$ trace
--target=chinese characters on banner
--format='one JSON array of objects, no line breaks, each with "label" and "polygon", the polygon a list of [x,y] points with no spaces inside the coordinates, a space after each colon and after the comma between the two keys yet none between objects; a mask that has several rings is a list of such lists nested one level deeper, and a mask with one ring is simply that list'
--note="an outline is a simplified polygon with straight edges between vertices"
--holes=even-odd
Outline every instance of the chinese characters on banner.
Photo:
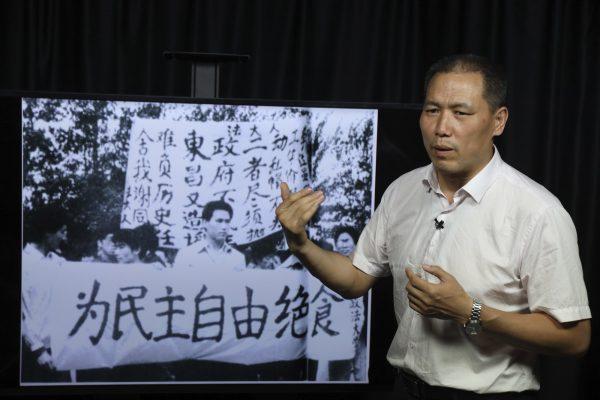
[{"label": "chinese characters on banner", "polygon": [[192,270],[180,271],[159,271],[147,265],[120,266],[109,264],[66,263],[55,268],[56,282],[68,280],[72,283],[66,287],[57,283],[52,287],[46,311],[51,317],[50,332],[54,362],[59,370],[95,368],[137,363],[162,362],[186,359],[198,359],[249,364],[298,359],[304,355],[306,338],[310,329],[308,325],[309,301],[304,271],[268,271],[250,270],[236,273],[236,280],[216,273],[200,278]]}]

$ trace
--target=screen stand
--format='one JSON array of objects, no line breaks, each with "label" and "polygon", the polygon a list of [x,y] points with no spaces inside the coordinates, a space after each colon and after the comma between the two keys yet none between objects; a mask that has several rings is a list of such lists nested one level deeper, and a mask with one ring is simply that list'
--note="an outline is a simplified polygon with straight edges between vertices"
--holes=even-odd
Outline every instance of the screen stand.
[{"label": "screen stand", "polygon": [[163,54],[166,59],[171,60],[179,60],[191,63],[191,98],[204,98],[208,99],[215,98],[219,98],[219,87],[220,65],[224,63],[239,62],[244,62],[250,60],[250,55],[210,53],[182,52],[175,52],[165,51]]}]

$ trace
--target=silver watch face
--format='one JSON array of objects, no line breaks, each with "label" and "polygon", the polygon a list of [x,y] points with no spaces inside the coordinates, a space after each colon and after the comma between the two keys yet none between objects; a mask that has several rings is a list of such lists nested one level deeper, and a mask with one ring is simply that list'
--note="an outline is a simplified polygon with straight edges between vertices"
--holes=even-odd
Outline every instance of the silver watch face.
[{"label": "silver watch face", "polygon": [[468,335],[476,335],[481,332],[481,324],[476,320],[469,320],[465,326],[465,330]]}]

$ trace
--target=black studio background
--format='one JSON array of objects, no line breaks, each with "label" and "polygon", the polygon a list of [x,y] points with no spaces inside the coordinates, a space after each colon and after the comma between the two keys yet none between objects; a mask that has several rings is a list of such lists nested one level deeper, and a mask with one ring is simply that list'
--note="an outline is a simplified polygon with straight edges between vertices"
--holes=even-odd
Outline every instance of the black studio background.
[{"label": "black studio background", "polygon": [[[435,1],[327,1],[225,1],[3,1],[0,6],[0,90],[39,90],[96,93],[184,96],[189,95],[189,68],[185,64],[163,59],[162,51],[169,50],[251,54],[251,61],[222,68],[221,97],[299,100],[417,103],[422,99],[422,78],[427,66],[443,55],[469,51],[489,57],[505,66],[509,80],[509,126],[498,142],[504,159],[555,193],[572,216],[578,230],[580,251],[593,314],[600,300],[596,285],[600,283],[596,250],[600,244],[600,4],[593,0]],[[543,364],[543,387],[540,399],[590,398],[597,393],[600,376],[600,347],[595,339],[587,356],[581,361],[547,358]],[[9,176],[2,176],[3,192],[17,181]],[[419,135],[415,131],[405,132],[398,126],[398,135]],[[594,333],[600,329],[597,317],[592,320]],[[324,398],[340,398],[333,393],[318,395]],[[15,210],[2,209],[3,216]],[[361,391],[360,398],[373,397]],[[394,329],[390,312],[389,329]],[[17,233],[3,232],[3,238]],[[0,370],[7,368],[4,358]]]}]

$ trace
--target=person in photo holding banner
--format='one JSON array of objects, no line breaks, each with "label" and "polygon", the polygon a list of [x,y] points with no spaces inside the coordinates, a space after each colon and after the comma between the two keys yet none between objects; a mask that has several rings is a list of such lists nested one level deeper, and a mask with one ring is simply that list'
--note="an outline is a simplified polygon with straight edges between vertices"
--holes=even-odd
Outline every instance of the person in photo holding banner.
[{"label": "person in photo holding banner", "polygon": [[231,220],[233,216],[233,209],[227,202],[220,200],[206,203],[202,211],[202,220],[204,221],[205,233],[205,238],[179,251],[174,261],[174,268],[186,267],[199,268],[216,268],[229,271],[240,271],[244,269],[246,265],[244,255],[227,243],[227,238],[230,232],[231,226]]},{"label": "person in photo holding banner", "polygon": [[[348,300],[334,301],[330,303],[332,325],[343,328],[344,334],[334,337],[335,345],[325,336],[316,336],[312,338],[313,342],[308,356],[309,360],[309,377],[319,382],[334,381],[365,381],[363,362],[366,363],[364,350],[359,352],[365,319],[365,305],[362,298]],[[333,250],[344,256],[351,256],[356,244],[357,234],[353,228],[348,226],[339,226],[333,229]]]},{"label": "person in photo holding banner", "polygon": [[44,284],[46,274],[51,273],[50,269],[63,263],[66,259],[60,254],[60,247],[67,239],[67,226],[68,216],[61,207],[54,205],[45,205],[33,211],[28,217],[28,222],[25,226],[24,239],[25,245],[22,252],[22,266],[23,270],[22,289],[22,326],[21,330],[23,341],[27,346],[22,346],[22,372],[23,378],[41,381],[68,381],[68,375],[63,372],[55,372],[50,349],[50,340],[47,331],[50,316],[40,311],[48,300],[47,288]]},{"label": "person in photo holding banner", "polygon": [[456,55],[439,60],[429,69],[425,79],[425,99],[420,119],[421,135],[432,164],[403,174],[388,187],[370,221],[362,232],[352,258],[319,248],[306,235],[306,225],[324,200],[324,193],[307,188],[292,194],[285,182],[281,184],[282,203],[275,209],[290,249],[316,277],[345,298],[357,298],[365,294],[380,277],[391,275],[394,283],[394,306],[398,327],[388,353],[388,360],[398,371],[399,398],[508,399],[534,399],[540,386],[536,370],[538,354],[582,356],[589,348],[591,333],[589,308],[573,222],[557,198],[546,189],[504,162],[492,140],[504,132],[508,116],[506,101],[507,82],[501,69],[485,58],[473,55]]},{"label": "person in photo holding banner", "polygon": [[[353,321],[353,337],[354,357],[351,361],[351,365],[352,375],[355,381],[362,381],[366,380],[366,333],[367,327],[366,325],[367,319],[364,311],[368,309],[367,302],[367,295],[360,298],[349,300],[351,313],[351,317]],[[335,251],[348,257],[352,257],[358,238],[358,232],[350,226],[340,226],[334,230],[333,235]]]}]

